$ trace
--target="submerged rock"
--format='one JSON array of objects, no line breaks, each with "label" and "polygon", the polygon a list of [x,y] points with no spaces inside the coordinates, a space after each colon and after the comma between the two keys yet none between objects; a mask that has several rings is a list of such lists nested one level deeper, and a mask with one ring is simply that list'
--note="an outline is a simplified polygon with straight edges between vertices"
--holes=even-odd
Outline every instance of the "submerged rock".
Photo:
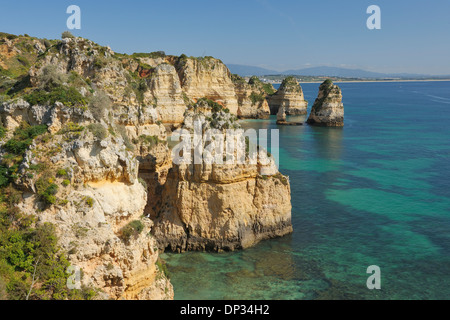
[{"label": "submerged rock", "polygon": [[342,96],[341,89],[330,80],[328,79],[321,84],[319,88],[319,93],[317,98],[313,106],[309,117],[307,121],[308,124],[322,126],[330,126],[339,127],[344,125],[344,106],[342,102]]}]

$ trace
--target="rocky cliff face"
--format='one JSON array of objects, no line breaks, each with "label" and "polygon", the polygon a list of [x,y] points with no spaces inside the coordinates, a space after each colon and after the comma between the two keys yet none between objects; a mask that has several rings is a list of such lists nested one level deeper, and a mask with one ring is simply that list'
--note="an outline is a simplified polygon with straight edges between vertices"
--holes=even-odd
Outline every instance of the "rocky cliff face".
[{"label": "rocky cliff face", "polygon": [[228,164],[173,164],[171,151],[166,141],[172,129],[182,125],[192,131],[194,120],[201,119],[204,123],[203,129],[211,128],[222,130],[239,128],[237,117],[265,117],[270,113],[266,101],[267,89],[255,81],[237,85],[224,64],[214,58],[193,58],[167,56],[163,53],[121,55],[81,37],[47,41],[26,37],[0,41],[1,60],[0,79],[0,192],[6,183],[24,193],[16,207],[39,218],[37,224],[49,222],[56,226],[62,250],[68,257],[69,262],[83,269],[82,283],[100,289],[99,297],[106,299],[173,299],[173,290],[158,255],[158,248],[177,251],[194,250],[231,250],[249,247],[261,240],[286,234],[292,231],[289,179],[279,173],[272,160],[264,164],[260,161],[252,165]]},{"label": "rocky cliff face", "polygon": [[230,113],[237,114],[238,110],[238,105],[234,85],[231,79],[231,74],[227,67],[219,60],[211,57],[207,57],[194,59],[185,57],[178,60],[176,66],[182,87],[185,93],[189,99],[196,101],[201,98],[208,98],[217,102],[230,110]]},{"label": "rocky cliff face", "polygon": [[192,165],[188,166],[174,167],[170,172],[163,193],[163,198],[166,200],[155,222],[153,233],[157,239],[160,246],[169,250],[180,252],[188,250],[217,251],[248,248],[261,240],[285,235],[292,232],[291,217],[290,192],[288,179],[280,174],[269,176],[263,176],[259,175],[257,168],[227,167],[206,167]]},{"label": "rocky cliff face", "polygon": [[[89,40],[81,38],[66,38],[58,42],[54,40],[46,46],[38,39],[27,39],[28,42],[33,43],[36,48],[30,48],[27,56],[30,61],[30,67],[27,71],[20,69],[24,76],[29,73],[30,81],[33,86],[39,86],[39,80],[46,66],[55,66],[59,72],[71,74],[72,78],[76,77],[77,84],[84,87],[88,95],[90,90],[101,90],[107,94],[116,107],[127,108],[133,116],[138,114],[142,117],[146,117],[145,108],[152,107],[156,110],[156,121],[160,121],[166,125],[179,126],[183,121],[183,114],[188,105],[204,97],[214,100],[230,110],[232,114],[239,115],[243,117],[265,117],[268,111],[268,104],[264,99],[256,100],[251,96],[251,92],[258,92],[259,88],[255,88],[250,86],[236,87],[229,70],[220,60],[209,57],[200,58],[167,56],[163,53],[158,54],[147,54],[125,55],[116,53],[108,47],[103,47]],[[1,51],[9,56],[19,56],[19,60],[24,58],[16,52],[19,41],[10,41],[7,42],[0,44]],[[7,61],[2,63],[6,70],[8,66]]]},{"label": "rocky cliff face", "polygon": [[276,115],[280,107],[284,107],[286,115],[302,115],[307,114],[307,110],[308,102],[304,98],[303,92],[297,80],[293,77],[286,77],[283,81],[278,91],[273,95],[268,98],[271,114]]},{"label": "rocky cliff face", "polygon": [[[152,232],[161,248],[179,252],[190,250],[215,251],[231,250],[247,248],[264,239],[281,236],[292,232],[291,217],[290,187],[288,178],[280,174],[274,164],[273,159],[269,158],[265,163],[258,160],[255,164],[246,163],[242,164],[212,163],[174,165],[168,174],[167,179],[162,191],[162,205],[154,219],[155,225]],[[238,125],[226,112],[222,112],[218,106],[209,107],[203,100],[192,109],[186,119],[195,119],[202,122],[201,129],[213,128],[220,130]],[[192,129],[192,121],[186,121],[186,129]],[[220,158],[225,156],[220,152]]]},{"label": "rocky cliff face", "polygon": [[[26,102],[20,100],[15,103],[3,104],[1,110],[2,122],[8,124],[9,134],[25,121],[31,124],[45,124],[50,128],[60,128],[53,134],[47,133],[43,139],[29,147],[21,164],[14,183],[25,191],[23,201],[19,203],[18,208],[23,211],[38,216],[38,224],[51,223],[56,226],[62,250],[68,253],[68,259],[72,265],[81,269],[83,273],[82,285],[94,287],[100,290],[98,298],[109,299],[173,299],[173,287],[158,265],[158,252],[156,240],[149,236],[153,223],[150,219],[144,217],[144,209],[147,203],[147,191],[138,180],[139,163],[132,153],[126,149],[123,138],[119,136],[99,136],[100,127],[85,127],[81,125],[91,123],[89,112],[72,113],[72,108],[68,108],[59,103],[54,106],[41,106],[33,108]],[[40,189],[48,185],[55,189],[53,197],[43,201]],[[135,230],[129,236],[126,230],[130,230],[130,224],[139,225],[139,232]]]},{"label": "rocky cliff face", "polygon": [[236,75],[231,76],[235,85],[235,89],[237,96],[238,104],[239,108],[237,113],[238,117],[243,118],[263,119],[270,117],[270,109],[267,101],[266,96],[275,92],[275,90],[271,84],[264,85],[257,77],[252,77],[248,83],[242,78]]},{"label": "rocky cliff face", "polygon": [[311,110],[311,112],[307,122],[309,124],[321,126],[331,126],[338,127],[344,125],[344,107],[342,101],[342,94],[340,88],[336,85],[330,80],[327,80],[320,85],[319,90],[318,96]]}]

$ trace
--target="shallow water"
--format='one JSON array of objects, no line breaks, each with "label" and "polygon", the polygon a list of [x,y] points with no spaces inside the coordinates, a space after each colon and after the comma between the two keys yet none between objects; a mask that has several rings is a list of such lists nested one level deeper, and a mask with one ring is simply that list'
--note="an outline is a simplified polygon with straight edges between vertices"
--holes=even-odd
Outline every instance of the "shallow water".
[{"label": "shallow water", "polygon": [[[349,83],[339,84],[343,92],[345,109],[345,128],[323,128],[307,126],[276,126],[275,119],[243,121],[244,128],[278,128],[280,132],[280,171],[290,177],[292,196],[292,210],[293,234],[279,239],[265,241],[245,251],[219,254],[204,253],[162,254],[167,262],[175,292],[176,299],[450,299],[450,168],[450,82],[395,82],[391,83]],[[366,268],[371,265],[378,265],[381,269],[381,290],[368,290]],[[317,94],[319,84],[303,84],[302,88],[311,108]]]}]

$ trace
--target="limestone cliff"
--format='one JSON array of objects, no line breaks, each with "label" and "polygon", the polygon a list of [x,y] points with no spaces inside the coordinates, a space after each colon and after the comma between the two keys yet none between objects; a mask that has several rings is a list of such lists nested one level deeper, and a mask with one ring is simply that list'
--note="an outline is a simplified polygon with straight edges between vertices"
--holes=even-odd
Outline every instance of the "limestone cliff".
[{"label": "limestone cliff", "polygon": [[231,79],[231,74],[227,67],[219,60],[211,57],[193,58],[181,57],[178,61],[176,65],[182,87],[188,98],[195,101],[205,97],[214,100],[230,110],[230,113],[237,114],[238,110],[238,105],[234,85]]},{"label": "limestone cliff", "polygon": [[232,78],[235,85],[235,89],[239,106],[237,114],[239,118],[247,118],[262,119],[270,117],[270,111],[266,96],[275,92],[275,90],[271,84],[264,84],[256,77],[251,78],[248,83],[242,78],[237,75],[232,75]]},{"label": "limestone cliff", "polygon": [[20,191],[21,197],[15,197],[14,205],[21,211],[37,217],[36,226],[50,221],[56,228],[63,254],[67,254],[69,262],[83,270],[82,284],[100,289],[99,299],[173,299],[173,290],[160,261],[158,248],[177,251],[192,250],[231,250],[248,247],[264,239],[284,235],[292,231],[289,179],[279,173],[272,159],[251,164],[175,165],[167,139],[178,126],[192,129],[194,119],[202,119],[204,127],[222,130],[239,128],[237,117],[266,117],[269,113],[266,97],[268,88],[255,80],[244,84],[236,84],[227,67],[219,60],[212,58],[195,58],[167,56],[162,52],[129,55],[121,54],[83,38],[65,38],[61,40],[43,40],[25,36],[16,38],[10,36],[0,40],[0,192],[7,186]]},{"label": "limestone cliff", "polygon": [[[291,217],[290,187],[288,178],[280,174],[274,164],[273,158],[263,162],[236,164],[221,163],[186,164],[174,165],[169,172],[161,194],[162,204],[154,219],[155,225],[152,231],[161,248],[179,252],[187,250],[220,251],[248,248],[261,240],[284,235],[292,232]],[[186,119],[195,119],[202,122],[202,129],[214,128],[218,130],[239,126],[226,112],[222,112],[218,106],[208,106],[205,101],[201,101],[186,115]],[[186,121],[186,128],[192,129],[192,121]],[[225,156],[219,152],[220,158]]]},{"label": "limestone cliff", "polygon": [[325,80],[320,86],[318,96],[311,110],[310,116],[307,121],[308,124],[322,126],[331,126],[338,127],[344,125],[344,106],[342,102],[342,94],[341,89],[330,80]]},{"label": "limestone cliff", "polygon": [[307,110],[308,102],[304,98],[303,92],[301,87],[298,82],[294,77],[291,76],[284,79],[280,87],[277,92],[268,98],[271,114],[276,115],[280,107],[284,107],[286,115],[302,115],[307,114]]},{"label": "limestone cliff", "polygon": [[178,124],[183,122],[183,116],[186,109],[186,104],[183,98],[183,92],[178,75],[174,66],[165,63],[158,65],[155,69],[151,82],[151,93],[154,97],[158,112],[160,117],[164,123]]},{"label": "limestone cliff", "polygon": [[[59,235],[61,248],[68,253],[68,258],[71,264],[81,269],[83,273],[82,284],[100,290],[97,298],[108,299],[173,299],[173,287],[158,265],[158,252],[156,240],[148,235],[154,223],[143,215],[147,200],[147,191],[138,180],[139,163],[132,153],[125,148],[123,137],[99,134],[102,130],[102,124],[82,126],[91,122],[89,112],[71,113],[73,108],[68,108],[59,103],[54,106],[38,106],[32,107],[22,100],[13,103],[4,103],[0,111],[2,122],[8,124],[9,134],[19,127],[19,123],[42,124],[54,129],[55,134],[48,133],[38,142],[33,142],[27,151],[16,175],[14,183],[24,189],[24,196],[18,207],[21,211],[36,215],[38,219],[37,224],[49,222],[55,225]],[[50,187],[54,189],[52,196],[42,197],[42,190]],[[130,229],[130,225],[139,225],[139,230]],[[131,235],[125,234],[125,230],[132,230]]]}]

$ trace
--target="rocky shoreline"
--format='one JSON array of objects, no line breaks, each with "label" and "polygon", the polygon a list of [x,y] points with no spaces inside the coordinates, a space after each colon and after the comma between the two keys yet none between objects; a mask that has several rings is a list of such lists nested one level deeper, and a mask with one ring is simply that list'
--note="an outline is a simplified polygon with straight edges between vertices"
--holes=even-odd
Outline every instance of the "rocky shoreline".
[{"label": "rocky shoreline", "polygon": [[[221,252],[248,248],[263,240],[286,235],[293,232],[291,220],[291,193],[289,179],[278,171],[271,156],[267,154],[268,161],[249,164],[174,164],[172,148],[167,141],[177,129],[193,130],[195,121],[201,121],[201,128],[215,130],[225,134],[228,129],[240,129],[238,119],[265,119],[278,112],[280,125],[300,125],[286,122],[286,115],[306,114],[307,105],[300,84],[292,77],[286,78],[278,91],[254,77],[248,82],[230,72],[220,60],[209,57],[168,56],[161,52],[129,55],[120,54],[86,39],[71,37],[51,41],[23,36],[0,38],[0,48],[8,57],[1,60],[0,100],[2,191],[13,187],[20,195],[13,209],[36,218],[35,227],[49,223],[55,227],[58,243],[69,263],[83,270],[82,286],[96,288],[99,299],[173,299],[173,289],[158,255],[165,250],[177,252],[192,250]],[[340,89],[322,85],[308,123],[339,125],[344,119],[329,113],[323,118],[324,110],[340,109]],[[24,145],[17,142],[25,131],[30,137]],[[28,68],[17,67],[26,58]]]},{"label": "rocky shoreline", "polygon": [[[188,126],[189,120],[201,116],[205,125],[222,130],[239,127],[237,118],[267,118],[270,114],[267,96],[275,91],[255,79],[248,83],[230,73],[227,67],[219,60],[209,57],[200,58],[167,56],[162,53],[128,55],[118,54],[87,39],[70,37],[51,41],[28,37],[8,37],[0,40],[1,51],[9,53],[7,59],[2,60],[2,100],[0,104],[0,118],[4,134],[1,140],[3,182],[21,194],[15,209],[37,218],[35,226],[50,224],[54,226],[61,251],[70,263],[83,271],[81,286],[97,289],[99,299],[173,299],[173,289],[158,255],[164,250],[181,251],[191,250],[226,251],[247,248],[262,240],[292,233],[289,179],[278,172],[273,164],[246,166],[233,164],[206,166],[191,165],[185,166],[174,165],[167,139],[175,129]],[[20,132],[36,132],[35,127],[40,129],[20,151],[15,146]],[[30,68],[17,68],[16,62],[25,56]]]}]

